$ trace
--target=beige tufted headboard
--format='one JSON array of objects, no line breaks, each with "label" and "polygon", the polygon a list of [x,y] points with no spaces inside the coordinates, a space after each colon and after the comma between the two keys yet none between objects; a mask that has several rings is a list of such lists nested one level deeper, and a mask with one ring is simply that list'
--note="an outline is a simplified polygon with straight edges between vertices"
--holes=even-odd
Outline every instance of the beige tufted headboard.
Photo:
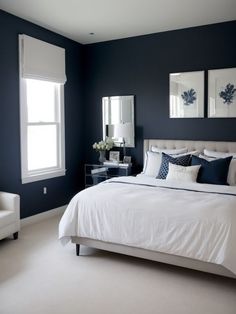
[{"label": "beige tufted headboard", "polygon": [[229,142],[207,141],[198,141],[180,140],[176,140],[154,139],[145,139],[144,142],[144,154],[146,153],[145,152],[151,149],[151,146],[155,146],[159,148],[171,149],[188,147],[188,151],[190,151],[197,150],[201,152],[206,148],[206,149],[214,151],[225,152],[232,152],[236,153],[236,142]]}]

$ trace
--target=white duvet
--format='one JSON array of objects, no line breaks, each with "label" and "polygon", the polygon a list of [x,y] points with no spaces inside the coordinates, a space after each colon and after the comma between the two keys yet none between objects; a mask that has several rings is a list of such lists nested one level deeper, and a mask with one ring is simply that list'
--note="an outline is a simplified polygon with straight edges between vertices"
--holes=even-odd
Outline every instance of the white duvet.
[{"label": "white duvet", "polygon": [[84,190],[77,194],[70,202],[60,222],[59,229],[59,237],[64,244],[68,242],[71,236],[78,236],[152,250],[214,263],[221,264],[236,274],[236,186],[222,186],[193,183],[183,184],[169,183],[164,180],[155,179],[144,176],[136,177],[123,177],[112,179]]}]

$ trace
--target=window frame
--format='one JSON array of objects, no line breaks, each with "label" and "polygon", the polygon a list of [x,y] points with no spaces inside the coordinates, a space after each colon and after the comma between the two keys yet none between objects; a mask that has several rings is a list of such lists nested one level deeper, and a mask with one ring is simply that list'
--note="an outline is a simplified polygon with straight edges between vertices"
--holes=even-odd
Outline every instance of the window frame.
[{"label": "window frame", "polygon": [[[62,176],[66,175],[65,162],[65,138],[64,115],[64,84],[58,84],[58,90],[55,97],[56,104],[55,111],[58,110],[57,115],[57,122],[28,122],[27,101],[27,80],[21,76],[21,64],[20,66],[20,122],[21,164],[21,179],[23,184]],[[58,166],[54,167],[43,168],[36,170],[28,170],[28,156],[27,152],[28,144],[28,129],[27,131],[29,125],[53,125],[53,124],[57,126],[58,130],[57,137],[57,156]]]}]

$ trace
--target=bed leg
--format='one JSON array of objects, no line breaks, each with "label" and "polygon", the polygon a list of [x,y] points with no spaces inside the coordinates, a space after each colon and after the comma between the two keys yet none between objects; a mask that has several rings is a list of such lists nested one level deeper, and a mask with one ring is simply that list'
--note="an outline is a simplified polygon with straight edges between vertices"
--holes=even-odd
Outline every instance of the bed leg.
[{"label": "bed leg", "polygon": [[80,244],[76,244],[76,255],[79,256],[80,254]]},{"label": "bed leg", "polygon": [[18,232],[14,232],[16,233],[13,233],[13,239],[16,240],[18,239]]}]

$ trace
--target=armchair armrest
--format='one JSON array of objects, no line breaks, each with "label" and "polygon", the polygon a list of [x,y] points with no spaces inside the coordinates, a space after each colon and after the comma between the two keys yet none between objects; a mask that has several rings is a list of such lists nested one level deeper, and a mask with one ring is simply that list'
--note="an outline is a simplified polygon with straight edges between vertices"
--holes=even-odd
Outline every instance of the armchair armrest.
[{"label": "armchair armrest", "polygon": [[16,217],[20,219],[20,196],[16,194],[4,192],[0,192],[0,211],[3,210],[15,211]]}]

